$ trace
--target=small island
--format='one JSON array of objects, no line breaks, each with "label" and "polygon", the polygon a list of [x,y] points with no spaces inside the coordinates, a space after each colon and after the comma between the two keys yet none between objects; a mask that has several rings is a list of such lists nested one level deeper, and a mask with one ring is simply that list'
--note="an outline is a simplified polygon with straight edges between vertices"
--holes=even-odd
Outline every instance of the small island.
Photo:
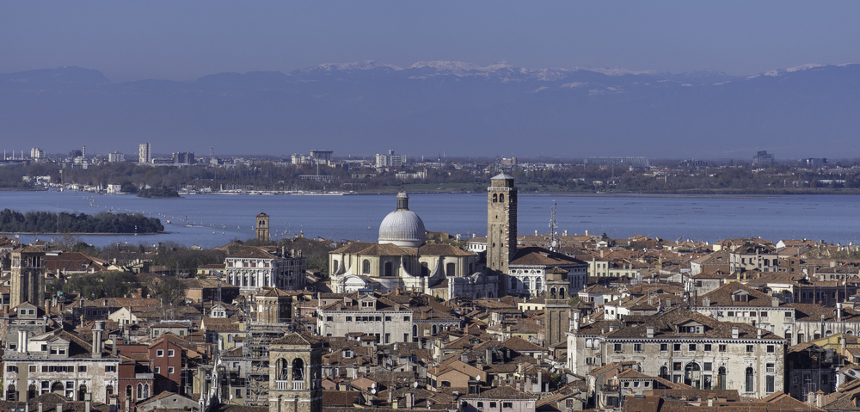
[{"label": "small island", "polygon": [[164,227],[159,218],[148,218],[140,214],[134,214],[101,212],[95,215],[66,213],[34,212],[21,213],[7,208],[0,212],[0,232],[7,233],[30,233],[47,234],[60,233],[83,234],[151,234],[164,232]]},{"label": "small island", "polygon": [[171,188],[164,187],[160,188],[151,188],[141,189],[137,194],[138,197],[149,198],[179,198],[180,196],[176,190]]}]

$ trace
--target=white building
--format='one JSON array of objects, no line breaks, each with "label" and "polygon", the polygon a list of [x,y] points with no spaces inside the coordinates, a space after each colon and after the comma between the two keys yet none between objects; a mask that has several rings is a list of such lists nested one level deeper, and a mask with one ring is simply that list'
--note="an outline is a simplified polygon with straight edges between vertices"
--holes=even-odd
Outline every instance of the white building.
[{"label": "white building", "polygon": [[689,385],[696,389],[720,389],[737,390],[742,398],[759,399],[784,389],[785,338],[747,324],[720,322],[702,314],[680,308],[673,308],[636,322],[600,321],[579,327],[578,314],[574,314],[573,326],[568,335],[568,367],[572,373],[583,376],[595,369],[614,362],[636,362],[635,369],[642,373]]},{"label": "white building", "polygon": [[120,152],[116,151],[113,153],[109,153],[108,156],[108,162],[113,163],[118,163],[125,162],[125,155],[122,153],[118,153]]},{"label": "white building", "polygon": [[239,286],[242,293],[252,291],[265,286],[288,290],[300,290],[304,288],[306,283],[305,273],[306,265],[306,258],[301,256],[290,256],[283,248],[271,247],[243,247],[239,252],[228,255],[225,260],[225,280],[233,286]]},{"label": "white building", "polygon": [[376,154],[376,167],[398,167],[402,166],[406,164],[406,155],[400,155],[394,154],[394,150],[389,150],[388,154]]},{"label": "white building", "polygon": [[139,158],[138,162],[142,164],[150,164],[152,161],[151,145],[148,143],[141,143],[139,146]]}]

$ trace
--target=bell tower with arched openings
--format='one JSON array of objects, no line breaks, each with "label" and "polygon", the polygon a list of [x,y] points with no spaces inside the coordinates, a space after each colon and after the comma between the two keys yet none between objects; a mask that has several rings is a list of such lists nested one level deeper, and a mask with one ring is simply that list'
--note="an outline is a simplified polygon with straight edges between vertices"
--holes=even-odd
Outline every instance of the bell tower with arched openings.
[{"label": "bell tower with arched openings", "polygon": [[492,270],[506,274],[508,273],[508,264],[517,251],[517,190],[514,184],[514,177],[502,173],[490,179],[492,184],[488,189],[488,203],[487,254],[487,267]]},{"label": "bell tower with arched openings", "polygon": [[322,342],[314,338],[293,333],[272,341],[269,350],[269,412],[320,412],[322,408],[321,365],[324,347]]},{"label": "bell tower with arched openings", "polygon": [[270,240],[269,225],[269,216],[262,212],[256,216],[256,240],[262,242],[266,242]]}]

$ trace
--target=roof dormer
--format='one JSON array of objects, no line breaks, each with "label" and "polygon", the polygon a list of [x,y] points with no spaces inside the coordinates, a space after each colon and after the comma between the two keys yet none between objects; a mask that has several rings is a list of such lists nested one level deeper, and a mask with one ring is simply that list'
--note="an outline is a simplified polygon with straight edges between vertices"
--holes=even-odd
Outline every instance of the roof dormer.
[{"label": "roof dormer", "polygon": [[682,334],[702,334],[706,331],[706,326],[699,322],[693,320],[689,320],[679,324],[675,326],[677,333]]},{"label": "roof dormer", "polygon": [[747,291],[743,290],[739,290],[734,292],[733,292],[731,296],[732,302],[748,302],[750,301],[749,294]]}]

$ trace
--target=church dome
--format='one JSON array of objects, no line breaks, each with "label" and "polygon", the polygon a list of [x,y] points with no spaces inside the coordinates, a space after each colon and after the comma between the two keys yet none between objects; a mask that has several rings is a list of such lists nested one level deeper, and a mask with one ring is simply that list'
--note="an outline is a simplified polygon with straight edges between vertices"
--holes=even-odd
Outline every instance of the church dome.
[{"label": "church dome", "polygon": [[378,242],[381,244],[392,244],[401,247],[418,247],[424,244],[426,239],[425,228],[423,222],[418,215],[408,209],[408,197],[406,193],[401,191],[397,196],[397,209],[386,216],[380,225]]}]

